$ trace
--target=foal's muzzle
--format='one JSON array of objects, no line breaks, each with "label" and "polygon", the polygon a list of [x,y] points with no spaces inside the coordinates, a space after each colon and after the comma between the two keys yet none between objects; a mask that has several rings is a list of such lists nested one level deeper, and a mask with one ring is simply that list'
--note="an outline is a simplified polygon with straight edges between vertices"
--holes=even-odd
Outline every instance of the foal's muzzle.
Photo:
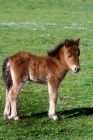
[{"label": "foal's muzzle", "polygon": [[73,65],[75,66],[72,67],[72,71],[75,73],[78,73],[80,70],[80,66]]}]

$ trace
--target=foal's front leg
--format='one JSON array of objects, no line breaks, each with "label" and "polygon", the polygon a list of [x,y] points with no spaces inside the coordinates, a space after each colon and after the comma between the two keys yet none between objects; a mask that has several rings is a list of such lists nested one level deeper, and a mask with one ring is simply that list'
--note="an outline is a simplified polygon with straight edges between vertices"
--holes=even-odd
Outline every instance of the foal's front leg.
[{"label": "foal's front leg", "polygon": [[57,120],[58,118],[56,114],[56,104],[58,93],[57,92],[58,88],[56,87],[54,87],[54,85],[48,83],[49,97],[49,112],[48,113],[49,117],[53,119],[53,120]]}]

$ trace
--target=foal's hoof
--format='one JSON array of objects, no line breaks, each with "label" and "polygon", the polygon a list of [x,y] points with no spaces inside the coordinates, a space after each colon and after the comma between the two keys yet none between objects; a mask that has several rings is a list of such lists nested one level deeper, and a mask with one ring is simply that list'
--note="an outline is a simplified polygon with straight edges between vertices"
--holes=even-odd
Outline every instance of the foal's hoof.
[{"label": "foal's hoof", "polygon": [[19,120],[19,117],[17,116],[13,119],[15,120]]},{"label": "foal's hoof", "polygon": [[17,120],[20,118],[18,116],[14,117],[10,115],[11,116],[8,116],[9,121],[10,120],[14,120],[12,119]]},{"label": "foal's hoof", "polygon": [[49,115],[50,118],[56,121],[57,119],[58,121],[58,119],[57,115]]},{"label": "foal's hoof", "polygon": [[51,118],[56,121],[57,119],[58,121],[58,117],[56,115]]}]

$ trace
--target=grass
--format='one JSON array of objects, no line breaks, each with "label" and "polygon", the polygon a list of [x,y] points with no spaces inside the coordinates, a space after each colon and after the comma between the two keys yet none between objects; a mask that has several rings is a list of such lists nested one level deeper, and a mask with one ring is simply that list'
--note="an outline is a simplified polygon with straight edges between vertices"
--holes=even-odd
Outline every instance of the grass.
[{"label": "grass", "polygon": [[[93,85],[93,62],[92,64],[93,56],[93,13],[93,0],[68,0],[70,1],[60,0],[55,1],[53,0],[35,0],[37,1],[31,0],[0,0],[0,78],[0,139],[3,140],[59,140],[93,140],[93,91],[92,93]],[[48,93],[47,86],[30,83],[26,84],[22,90],[19,96],[18,101],[18,113],[21,119],[17,121],[3,120],[3,112],[5,104],[5,87],[2,80],[2,68],[3,62],[6,57],[15,53],[19,51],[29,51],[34,53],[40,55],[46,54],[47,51],[52,49],[58,43],[65,40],[67,38],[74,39],[81,38],[80,46],[81,54],[80,58],[81,70],[78,75],[73,75],[71,71],[69,71],[66,77],[60,86],[59,91],[59,95],[57,103],[57,112],[59,117],[59,121],[54,121],[48,118],[47,114],[48,110]]]}]

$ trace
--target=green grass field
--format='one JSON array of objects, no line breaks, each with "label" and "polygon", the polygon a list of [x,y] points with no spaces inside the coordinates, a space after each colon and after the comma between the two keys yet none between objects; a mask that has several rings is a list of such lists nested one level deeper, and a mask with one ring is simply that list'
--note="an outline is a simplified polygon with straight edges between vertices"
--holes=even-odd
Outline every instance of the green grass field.
[{"label": "green grass field", "polygon": [[[93,140],[93,0],[35,0],[0,0],[0,78],[0,140]],[[21,91],[18,100],[18,112],[20,120],[16,121],[4,120],[3,115],[4,108],[5,104],[5,88],[4,84],[2,80],[2,68],[3,62],[6,57],[15,53],[19,51],[28,51],[40,55],[46,54],[48,50],[51,50],[54,46],[60,42],[63,42],[66,38],[71,39],[75,39],[80,38],[80,46],[81,54],[80,58],[81,70],[76,76],[70,70],[66,77],[60,86],[59,91],[59,95],[57,103],[57,113],[59,117],[59,121],[54,121],[49,118],[47,114],[48,110],[48,102],[49,104],[47,86],[30,83],[27,83]]]}]

